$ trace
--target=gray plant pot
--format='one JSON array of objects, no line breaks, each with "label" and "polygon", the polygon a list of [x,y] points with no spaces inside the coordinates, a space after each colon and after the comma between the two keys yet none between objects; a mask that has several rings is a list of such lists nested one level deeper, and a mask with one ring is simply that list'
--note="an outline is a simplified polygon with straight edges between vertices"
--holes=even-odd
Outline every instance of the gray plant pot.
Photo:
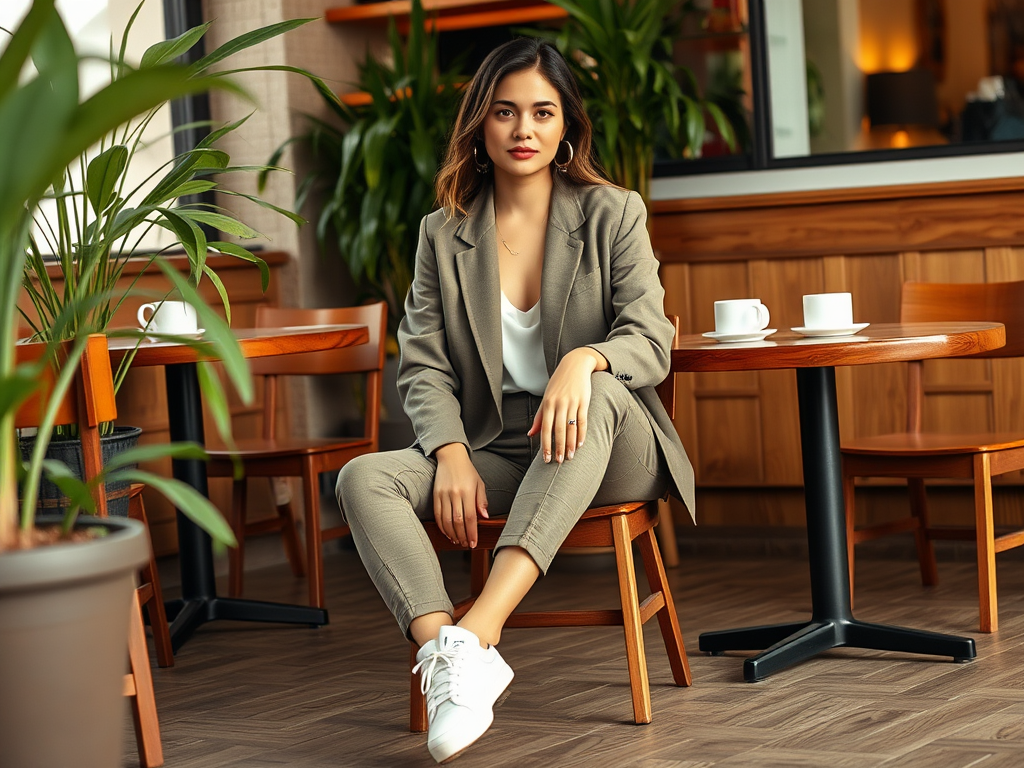
[{"label": "gray plant pot", "polygon": [[[0,718],[0,765],[15,768],[52,768],[59,765],[80,768],[115,768],[123,762],[123,734],[126,700],[122,693],[123,677],[127,669],[127,628],[136,570],[148,560],[148,536],[144,526],[137,520],[81,517],[78,526],[100,526],[110,531],[106,536],[85,542],[56,544],[35,549],[0,553],[0,692],[5,703]],[[57,516],[40,518],[39,524],[60,522]]]},{"label": "gray plant pot", "polygon": [[[100,437],[101,449],[104,464],[120,453],[136,446],[143,429],[131,426],[115,426],[113,434]],[[62,462],[79,478],[83,478],[81,442],[77,438],[64,440],[51,440],[46,453],[47,458]],[[53,484],[43,479],[39,489],[38,514],[62,514],[71,501]],[[130,483],[126,481],[107,482],[108,514],[115,517],[128,517],[128,494]],[[27,462],[35,445],[35,436],[19,438],[21,454]]]}]

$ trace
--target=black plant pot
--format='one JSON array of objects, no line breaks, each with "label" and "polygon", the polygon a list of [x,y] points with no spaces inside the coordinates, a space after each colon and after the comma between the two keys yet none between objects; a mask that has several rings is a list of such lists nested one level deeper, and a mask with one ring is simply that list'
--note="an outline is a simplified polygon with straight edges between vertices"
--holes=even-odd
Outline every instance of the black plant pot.
[{"label": "black plant pot", "polygon": [[[118,426],[111,435],[101,436],[101,448],[104,464],[124,451],[136,446],[142,431],[140,427]],[[62,462],[79,478],[83,477],[81,442],[77,439],[51,440],[46,454],[47,458]],[[71,502],[57,486],[43,479],[40,484],[37,514],[62,514]],[[109,516],[128,517],[128,498],[130,482],[125,481],[106,483]],[[36,437],[20,437],[20,448],[23,459],[28,462],[35,445]]]}]

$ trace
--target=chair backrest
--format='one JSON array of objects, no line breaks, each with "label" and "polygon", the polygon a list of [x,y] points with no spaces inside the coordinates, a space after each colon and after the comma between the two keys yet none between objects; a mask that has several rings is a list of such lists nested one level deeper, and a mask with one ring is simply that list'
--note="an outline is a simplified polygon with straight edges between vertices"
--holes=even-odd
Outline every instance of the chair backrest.
[{"label": "chair backrest", "polygon": [[[906,282],[902,288],[900,321],[904,323],[933,322],[999,322],[1005,326],[1006,345],[997,349],[969,356],[973,358],[995,358],[1024,356],[1024,281],[995,283],[940,283]],[[909,364],[908,382],[907,431],[916,434],[922,430],[924,396],[923,365],[921,361],[914,361]]]},{"label": "chair backrest", "polygon": [[959,321],[998,322],[1005,326],[1006,346],[971,356],[989,358],[1024,356],[1024,281],[1011,282],[962,284],[910,282],[904,283],[901,301],[901,323],[926,322],[955,322]]},{"label": "chair backrest", "polygon": [[253,374],[266,377],[264,396],[264,438],[274,437],[274,416],[276,409],[277,375],[313,375],[351,373],[366,373],[366,407],[364,435],[376,443],[378,438],[379,416],[381,405],[387,317],[387,306],[384,301],[360,306],[336,308],[299,309],[258,306],[256,316],[255,327],[281,327],[332,324],[355,324],[368,326],[369,340],[366,344],[339,349],[250,360]]},{"label": "chair backrest", "polygon": [[[100,424],[117,419],[117,415],[112,372],[106,337],[101,334],[92,334],[88,338],[73,384],[60,404],[55,425],[77,424],[82,445],[84,479],[89,480],[101,472],[103,464],[100,442]],[[48,364],[41,373],[41,388],[19,407],[15,415],[15,428],[39,427],[51,397],[56,379],[56,372]],[[17,344],[16,359],[19,364],[38,361],[47,354],[47,344]],[[106,488],[100,484],[92,490],[99,516],[107,516]],[[70,346],[69,342],[61,349],[65,356]]]},{"label": "chair backrest", "polygon": [[[671,420],[675,418],[676,394],[675,381],[676,377],[675,373],[670,372],[667,378],[660,384],[656,388],[656,389]],[[680,334],[679,318],[675,315],[666,315],[674,328],[674,336],[672,346],[673,350],[678,345]]]}]

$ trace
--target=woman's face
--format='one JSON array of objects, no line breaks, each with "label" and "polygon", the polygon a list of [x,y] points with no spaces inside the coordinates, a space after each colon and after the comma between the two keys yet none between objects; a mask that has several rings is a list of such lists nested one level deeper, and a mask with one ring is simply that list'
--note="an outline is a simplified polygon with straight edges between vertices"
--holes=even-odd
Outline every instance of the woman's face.
[{"label": "woman's face", "polygon": [[565,133],[565,123],[559,93],[535,68],[508,74],[498,83],[487,115],[483,123],[484,142],[488,155],[494,163],[496,175],[503,173],[515,177],[526,177],[548,169],[556,154],[559,144]]}]

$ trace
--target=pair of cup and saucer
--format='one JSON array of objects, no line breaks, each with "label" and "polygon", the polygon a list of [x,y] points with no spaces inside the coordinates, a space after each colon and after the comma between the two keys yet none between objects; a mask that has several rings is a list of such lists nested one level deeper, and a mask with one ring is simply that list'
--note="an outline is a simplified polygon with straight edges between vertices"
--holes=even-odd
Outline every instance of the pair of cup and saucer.
[{"label": "pair of cup and saucer", "polygon": [[855,335],[869,326],[869,323],[853,323],[852,294],[847,292],[805,295],[803,299],[804,326],[790,328],[793,332],[809,338],[829,338]]},{"label": "pair of cup and saucer", "polygon": [[[807,294],[803,297],[804,325],[791,328],[793,332],[808,338],[825,338],[851,336],[868,327],[869,323],[853,323],[852,297],[850,293]],[[769,309],[758,299],[734,299],[715,302],[715,331],[702,334],[706,338],[725,343],[750,342],[761,342],[778,330],[767,327],[770,321]]]},{"label": "pair of cup and saucer", "polygon": [[777,329],[766,328],[771,320],[768,308],[758,299],[734,299],[730,300],[716,301],[714,307],[716,331],[701,334],[706,338],[725,343],[750,342],[759,342],[776,333]]}]

